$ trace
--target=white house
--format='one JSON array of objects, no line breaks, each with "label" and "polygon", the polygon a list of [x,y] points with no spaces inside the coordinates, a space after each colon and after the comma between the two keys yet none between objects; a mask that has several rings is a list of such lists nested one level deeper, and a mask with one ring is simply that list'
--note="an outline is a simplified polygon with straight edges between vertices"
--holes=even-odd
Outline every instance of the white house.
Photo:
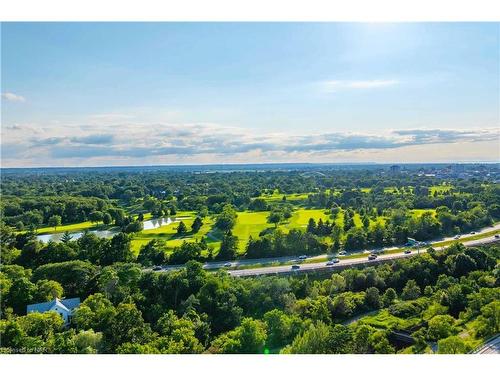
[{"label": "white house", "polygon": [[35,312],[39,312],[41,313],[49,311],[53,311],[61,315],[67,325],[69,323],[74,310],[80,305],[80,298],[73,298],[60,300],[56,297],[53,301],[45,302],[44,303],[32,304],[27,306],[27,313]]}]

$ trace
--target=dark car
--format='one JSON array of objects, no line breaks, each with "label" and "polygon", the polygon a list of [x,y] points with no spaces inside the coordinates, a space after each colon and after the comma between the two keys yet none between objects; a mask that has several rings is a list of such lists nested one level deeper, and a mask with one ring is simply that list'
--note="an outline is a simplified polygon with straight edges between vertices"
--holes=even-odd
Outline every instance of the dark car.
[{"label": "dark car", "polygon": [[371,254],[368,256],[368,260],[373,260],[377,259],[377,255],[375,254]]},{"label": "dark car", "polygon": [[339,263],[340,260],[337,258],[333,258],[333,259],[327,262],[326,265],[328,266],[332,266],[337,263]]},{"label": "dark car", "polygon": [[299,270],[300,268],[300,266],[298,265],[292,265],[291,268],[293,270]]},{"label": "dark car", "polygon": [[409,249],[408,249],[404,251],[404,254],[411,254],[411,250]]}]

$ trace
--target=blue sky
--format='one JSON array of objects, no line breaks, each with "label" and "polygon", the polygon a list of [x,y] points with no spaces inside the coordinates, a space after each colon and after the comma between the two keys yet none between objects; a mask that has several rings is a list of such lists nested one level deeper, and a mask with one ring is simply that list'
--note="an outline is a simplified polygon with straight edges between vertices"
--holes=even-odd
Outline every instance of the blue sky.
[{"label": "blue sky", "polygon": [[499,23],[445,23],[401,24],[297,23],[2,23],[2,62],[2,166],[120,165],[298,161],[338,162],[358,161],[495,161],[499,159],[499,65]]}]

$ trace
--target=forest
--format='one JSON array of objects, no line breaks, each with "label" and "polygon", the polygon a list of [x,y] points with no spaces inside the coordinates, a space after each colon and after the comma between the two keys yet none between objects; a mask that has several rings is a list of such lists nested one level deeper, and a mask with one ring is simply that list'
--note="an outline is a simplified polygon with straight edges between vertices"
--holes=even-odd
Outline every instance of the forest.
[{"label": "forest", "polygon": [[[294,170],[213,172],[149,171],[124,172],[110,170],[6,174],[1,181],[0,223],[1,351],[7,353],[467,353],[500,330],[498,258],[499,244],[464,247],[459,236],[497,224],[500,219],[500,185],[486,177],[438,179],[412,170],[393,174],[386,169],[325,169],[320,172]],[[204,269],[209,262],[321,255],[357,257],[369,248],[402,252],[410,238],[425,244],[426,250],[417,256],[376,265],[363,265],[330,272],[249,278],[231,276],[229,270],[236,267]],[[55,299],[80,298],[68,324],[56,312],[25,312],[28,305],[51,301]],[[449,247],[435,250],[428,241],[440,241]],[[500,232],[496,229],[470,237],[479,239]]]},{"label": "forest", "polygon": [[[215,273],[204,271],[199,263],[190,260],[184,269],[166,273],[145,272],[135,263],[117,263],[101,267],[79,260],[47,264],[33,270],[19,265],[2,265],[1,279],[3,316],[0,325],[2,351],[6,353],[27,352],[60,353],[420,353],[466,353],[500,329],[500,289],[497,263],[500,249],[498,245],[479,248],[466,248],[457,244],[441,252],[431,251],[420,256],[374,267],[353,268],[325,276],[234,278],[221,271]],[[65,295],[78,296],[83,300],[73,317],[69,328],[64,326],[62,318],[53,312],[22,314],[27,303]],[[399,332],[407,333],[411,343],[402,342],[394,335]]]}]

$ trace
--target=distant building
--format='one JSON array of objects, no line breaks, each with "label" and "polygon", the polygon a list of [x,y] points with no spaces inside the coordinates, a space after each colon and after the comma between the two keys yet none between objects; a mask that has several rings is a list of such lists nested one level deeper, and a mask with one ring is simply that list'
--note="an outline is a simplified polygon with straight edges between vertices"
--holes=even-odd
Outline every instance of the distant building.
[{"label": "distant building", "polygon": [[80,305],[80,298],[73,298],[60,300],[56,298],[52,301],[28,305],[26,310],[28,314],[32,312],[39,312],[41,313],[49,311],[53,311],[61,315],[67,325],[69,323],[74,310]]}]

